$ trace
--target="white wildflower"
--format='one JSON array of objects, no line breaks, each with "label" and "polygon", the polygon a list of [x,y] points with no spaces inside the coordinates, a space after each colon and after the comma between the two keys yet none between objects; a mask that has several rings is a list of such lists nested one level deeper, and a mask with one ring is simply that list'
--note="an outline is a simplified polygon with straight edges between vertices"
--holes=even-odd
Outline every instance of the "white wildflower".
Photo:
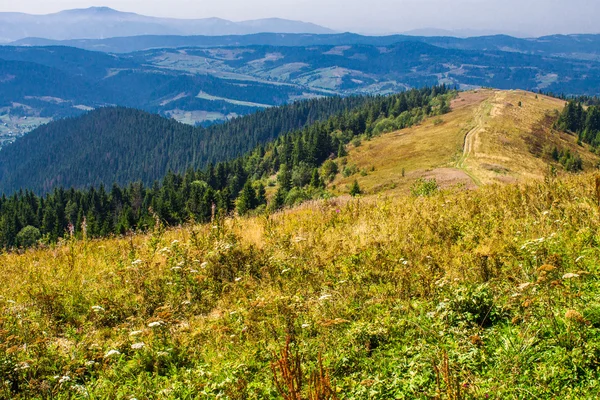
[{"label": "white wildflower", "polygon": [[180,304],[185,305],[190,305],[191,303],[192,302],[187,300],[185,301],[184,301]]},{"label": "white wildflower", "polygon": [[179,240],[173,240],[171,244],[171,246],[172,246],[176,245],[180,243]]},{"label": "white wildflower", "polygon": [[236,279],[235,277],[235,282],[238,282],[242,280],[242,278],[241,277],[237,277]]},{"label": "white wildflower", "polygon": [[97,305],[93,306],[90,308],[95,312],[101,312],[106,310],[102,307]]},{"label": "white wildflower", "polygon": [[304,328],[305,329],[310,327],[310,324],[306,323],[305,323],[301,325],[303,329]]},{"label": "white wildflower", "polygon": [[165,323],[162,321],[154,321],[156,322],[152,322],[148,324],[148,327],[153,328],[159,327]]},{"label": "white wildflower", "polygon": [[96,362],[92,360],[89,360],[85,362],[85,365],[89,367],[90,367],[96,364]]},{"label": "white wildflower", "polygon": [[193,274],[199,273],[198,272],[198,270],[192,269],[191,268],[189,272]]},{"label": "white wildflower", "polygon": [[284,274],[290,271],[292,269],[287,268],[283,270],[282,269],[281,274]]},{"label": "white wildflower", "polygon": [[59,384],[61,384],[72,380],[71,379],[68,375],[63,375],[65,376],[60,377],[59,382]]},{"label": "white wildflower", "polygon": [[171,270],[173,271],[177,271],[183,269],[179,266],[174,266],[176,267],[172,267]]},{"label": "white wildflower", "polygon": [[135,343],[131,345],[131,348],[135,350],[137,350],[142,349],[145,345],[145,343],[141,342],[137,343]]},{"label": "white wildflower", "polygon": [[322,301],[332,298],[330,297],[333,297],[329,294],[325,294],[323,295],[317,300]]},{"label": "white wildflower", "polygon": [[581,260],[586,256],[582,255],[578,257],[577,258],[575,261],[577,263],[581,261]]},{"label": "white wildflower", "polygon": [[208,262],[204,262],[200,264],[200,266],[203,270],[204,269],[208,266]]},{"label": "white wildflower", "polygon": [[137,259],[135,260],[131,263],[131,264],[135,266],[136,265],[138,265],[142,263],[143,261],[141,259]]},{"label": "white wildflower", "polygon": [[566,273],[568,274],[563,275],[562,279],[571,279],[580,277],[580,275],[575,273]]},{"label": "white wildflower", "polygon": [[105,352],[104,358],[109,358],[113,356],[119,355],[121,354],[118,350],[112,349],[113,350],[109,350],[106,354]]},{"label": "white wildflower", "polygon": [[518,286],[518,290],[522,291],[526,289],[530,286],[531,286],[531,283],[529,282],[521,284]]},{"label": "white wildflower", "polygon": [[143,331],[141,330],[135,330],[137,331],[133,331],[129,333],[129,336],[137,336],[143,333]]}]

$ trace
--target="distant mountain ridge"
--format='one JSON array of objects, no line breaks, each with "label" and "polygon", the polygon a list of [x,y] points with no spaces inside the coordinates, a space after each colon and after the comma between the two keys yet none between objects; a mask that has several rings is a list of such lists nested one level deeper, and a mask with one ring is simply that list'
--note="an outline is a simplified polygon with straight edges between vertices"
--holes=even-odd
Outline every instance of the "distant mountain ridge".
[{"label": "distant mountain ridge", "polygon": [[32,37],[15,41],[10,45],[21,46],[64,46],[75,47],[87,50],[111,53],[128,53],[152,49],[195,47],[266,46],[349,46],[355,45],[388,46],[403,42],[421,42],[435,46],[450,49],[484,51],[497,51],[593,61],[600,61],[600,35],[589,34],[569,35],[556,35],[526,39],[503,35],[482,36],[465,38],[446,36],[413,36],[409,34],[381,36],[367,36],[351,33],[316,34],[306,33],[257,33],[245,35],[202,36],[198,35],[187,36],[171,35],[151,35],[116,37],[104,39],[88,39],[56,40]]},{"label": "distant mountain ridge", "polygon": [[55,40],[88,39],[100,39],[112,37],[147,35],[241,35],[265,32],[292,33],[304,33],[325,34],[335,32],[330,29],[310,23],[274,18],[235,22],[217,18],[193,19],[182,19],[151,17],[127,12],[122,12],[106,7],[90,7],[92,8],[67,10],[52,14],[42,15],[36,15],[21,13],[0,13],[0,42],[10,42],[30,37],[37,37]]}]

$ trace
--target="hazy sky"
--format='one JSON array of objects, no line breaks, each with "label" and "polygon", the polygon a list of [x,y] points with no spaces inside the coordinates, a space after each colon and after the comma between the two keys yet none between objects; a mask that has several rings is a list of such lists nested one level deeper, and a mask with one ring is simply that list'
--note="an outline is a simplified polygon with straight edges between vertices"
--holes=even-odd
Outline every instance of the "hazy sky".
[{"label": "hazy sky", "polygon": [[208,0],[50,0],[20,0],[0,3],[0,11],[17,11],[38,14],[43,14],[73,8],[83,8],[91,6],[107,6],[123,11],[130,11],[145,15],[184,18],[219,17],[235,21],[271,17],[294,19],[317,23],[334,29],[368,33],[383,33],[400,32],[422,28],[485,30],[511,32],[520,32],[531,35],[538,35],[554,33],[600,33],[600,0]]}]

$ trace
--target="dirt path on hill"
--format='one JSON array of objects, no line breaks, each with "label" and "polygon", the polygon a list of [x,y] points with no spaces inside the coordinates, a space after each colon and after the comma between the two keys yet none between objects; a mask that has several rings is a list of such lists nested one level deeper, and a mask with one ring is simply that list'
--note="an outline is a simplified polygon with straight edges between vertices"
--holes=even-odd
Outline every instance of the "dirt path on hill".
[{"label": "dirt path on hill", "polygon": [[501,113],[499,105],[503,97],[500,92],[496,92],[488,99],[482,102],[476,110],[472,120],[472,128],[466,133],[463,148],[463,153],[457,164],[457,167],[469,175],[476,185],[481,185],[481,181],[470,171],[467,165],[467,162],[469,158],[473,157],[477,150],[478,144],[481,141],[480,134],[484,132],[486,123],[489,119],[497,116]]}]

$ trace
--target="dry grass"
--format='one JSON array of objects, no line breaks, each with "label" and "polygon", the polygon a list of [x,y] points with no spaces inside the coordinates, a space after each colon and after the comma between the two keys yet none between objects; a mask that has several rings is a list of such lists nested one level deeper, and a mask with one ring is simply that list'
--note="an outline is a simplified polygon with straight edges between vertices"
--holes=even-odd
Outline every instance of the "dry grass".
[{"label": "dry grass", "polygon": [[429,118],[418,126],[387,134],[362,143],[359,147],[349,146],[348,165],[355,165],[367,174],[358,174],[348,177],[339,176],[333,183],[338,189],[338,193],[347,193],[347,187],[356,179],[367,194],[386,193],[406,193],[415,180],[423,177],[437,179],[442,187],[462,184],[469,188],[489,183],[521,182],[541,178],[547,173],[549,160],[543,157],[543,145],[554,146],[580,154],[584,162],[584,168],[591,169],[600,159],[586,147],[578,146],[575,137],[552,130],[553,115],[564,107],[564,101],[523,91],[481,90],[461,93],[452,103],[452,112],[443,116]]},{"label": "dry grass", "polygon": [[[282,376],[309,383],[293,393],[302,399],[318,393],[345,398],[476,398],[550,397],[561,392],[566,399],[599,393],[593,377],[600,368],[600,311],[598,278],[600,218],[595,176],[579,175],[567,179],[519,185],[489,185],[475,191],[446,190],[427,197],[398,197],[317,201],[269,217],[237,218],[210,225],[185,227],[129,237],[92,241],[68,241],[50,248],[0,255],[0,311],[0,374],[0,397],[45,398],[114,398],[208,398],[249,399],[282,398],[274,379],[282,386]],[[292,336],[294,356],[282,364],[281,348]]]}]

